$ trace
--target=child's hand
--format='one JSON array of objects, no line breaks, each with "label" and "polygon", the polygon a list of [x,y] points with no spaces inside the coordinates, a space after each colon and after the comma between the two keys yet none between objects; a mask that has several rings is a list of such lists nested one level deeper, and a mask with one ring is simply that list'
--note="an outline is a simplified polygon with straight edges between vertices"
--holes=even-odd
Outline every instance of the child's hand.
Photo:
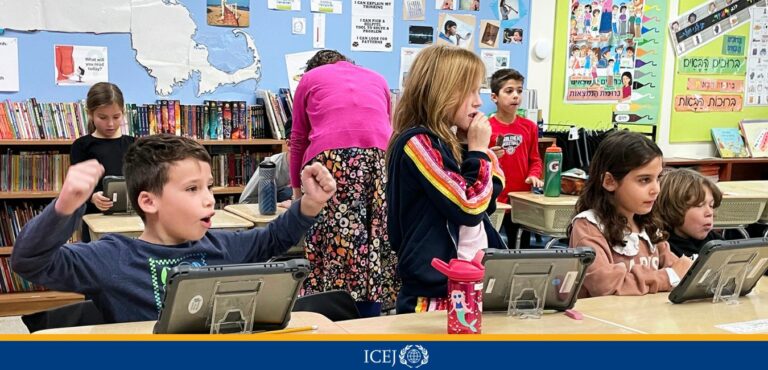
[{"label": "child's hand", "polygon": [[316,162],[304,168],[301,174],[302,183],[304,190],[304,195],[301,200],[301,211],[303,215],[311,217],[317,216],[330,198],[336,193],[336,183],[329,171],[319,163]]},{"label": "child's hand", "polygon": [[673,269],[680,279],[682,279],[693,264],[693,261],[689,258],[685,256],[681,256],[677,261],[672,264],[671,268]]},{"label": "child's hand", "polygon": [[496,156],[497,158],[501,158],[505,153],[505,151],[502,147],[498,146],[494,146],[489,148]]},{"label": "child's hand", "polygon": [[113,202],[108,198],[104,196],[102,191],[94,193],[91,197],[91,202],[101,211],[105,211],[109,209],[113,206]]},{"label": "child's hand", "polygon": [[62,215],[71,215],[88,200],[101,177],[105,171],[103,167],[96,159],[83,162],[70,166],[55,205],[56,212]]},{"label": "child's hand", "polygon": [[292,200],[290,199],[283,201],[277,203],[277,207],[288,209],[292,204]]},{"label": "child's hand", "polygon": [[534,176],[529,176],[525,181],[526,184],[530,184],[534,187],[542,187],[543,185],[543,181],[540,179]]},{"label": "child's hand", "polygon": [[484,152],[490,140],[491,134],[492,132],[491,127],[486,116],[480,112],[477,112],[471,122],[467,131],[468,151],[477,151]]}]

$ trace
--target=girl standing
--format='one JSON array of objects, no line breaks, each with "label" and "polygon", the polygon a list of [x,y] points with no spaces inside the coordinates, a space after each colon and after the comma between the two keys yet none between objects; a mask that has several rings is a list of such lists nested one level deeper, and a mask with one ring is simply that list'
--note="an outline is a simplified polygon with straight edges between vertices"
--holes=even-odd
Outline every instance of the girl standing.
[{"label": "girl standing", "polygon": [[[387,186],[389,233],[391,245],[398,255],[398,272],[403,282],[397,301],[397,313],[406,313],[445,309],[447,298],[447,278],[429,264],[435,257],[447,262],[453,258],[471,259],[478,250],[485,248],[506,248],[487,216],[495,210],[495,200],[503,187],[504,179],[496,157],[487,147],[492,132],[486,116],[478,110],[482,104],[479,94],[480,84],[485,74],[483,62],[471,51],[449,46],[432,46],[421,51],[413,63],[394,117],[394,132],[387,151],[387,170],[390,181]],[[467,142],[468,151],[462,154],[461,141]]]}]

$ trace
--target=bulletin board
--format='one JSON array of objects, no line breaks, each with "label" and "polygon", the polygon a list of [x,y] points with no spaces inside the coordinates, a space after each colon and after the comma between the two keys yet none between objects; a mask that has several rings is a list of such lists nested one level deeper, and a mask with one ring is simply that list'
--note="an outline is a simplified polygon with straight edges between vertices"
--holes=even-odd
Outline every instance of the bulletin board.
[{"label": "bulletin board", "polygon": [[[614,0],[611,5],[643,8],[642,35],[635,37],[626,45],[632,45],[637,51],[633,74],[639,76],[633,81],[638,89],[632,92],[632,100],[619,105],[631,108],[630,113],[643,118],[634,123],[652,125],[659,124],[664,61],[667,13],[667,2],[660,0]],[[611,102],[595,104],[577,104],[567,101],[566,83],[569,71],[569,57],[573,20],[571,7],[574,2],[557,2],[553,59],[553,65],[551,89],[549,123],[565,124],[598,129],[610,127],[613,122],[613,115],[619,102]],[[612,36],[607,45],[617,37],[625,40],[627,36]]]},{"label": "bulletin board", "polygon": [[[674,108],[677,102],[673,101],[673,107],[670,120],[670,142],[694,142],[711,141],[711,128],[738,128],[739,121],[746,119],[768,118],[768,106],[746,106],[743,102],[741,111],[725,112],[702,112],[678,111]],[[723,34],[718,38],[683,56],[685,58],[706,57],[710,58],[727,57],[746,57],[746,46],[744,55],[723,55],[723,44],[726,36],[744,36],[749,46],[749,37],[751,22],[747,22]],[[688,89],[689,78],[735,80],[744,81],[746,74],[730,75],[723,74],[721,75],[681,74],[677,72],[682,59],[676,57],[675,67],[673,95],[672,99],[676,99],[680,96],[693,95],[727,94],[705,92],[697,90],[693,91]],[[679,7],[680,15],[712,0],[680,0]],[[744,92],[736,93],[743,98]]]}]

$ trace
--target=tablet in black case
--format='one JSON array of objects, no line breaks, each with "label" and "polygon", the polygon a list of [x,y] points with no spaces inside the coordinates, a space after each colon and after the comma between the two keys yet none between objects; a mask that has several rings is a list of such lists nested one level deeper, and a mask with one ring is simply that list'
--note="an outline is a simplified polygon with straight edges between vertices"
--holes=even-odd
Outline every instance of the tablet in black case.
[{"label": "tablet in black case", "polygon": [[[678,285],[669,293],[669,300],[674,303],[680,303],[690,300],[714,298],[718,280],[723,276],[733,276],[741,271],[744,279],[738,296],[743,296],[749,293],[768,269],[768,239],[758,238],[727,241],[715,240],[706,243],[701,249],[697,259]],[[735,282],[732,278],[724,284],[721,295],[730,294],[735,295]]]},{"label": "tablet in black case", "polygon": [[586,247],[563,249],[527,249],[523,250],[505,249],[486,249],[484,258],[485,272],[483,298],[483,311],[508,311],[511,294],[520,294],[520,288],[525,289],[525,283],[514,288],[517,292],[512,292],[513,280],[517,275],[519,281],[526,276],[540,276],[546,279],[546,291],[543,309],[562,311],[572,308],[576,301],[578,293],[582,285],[586,269],[594,260],[595,254],[593,249]]},{"label": "tablet in black case", "polygon": [[[154,328],[154,333],[239,333],[281,329],[286,327],[290,319],[290,314],[303,282],[309,272],[309,262],[304,259],[295,259],[290,261],[262,263],[197,267],[187,265],[174,267],[169,273],[163,304],[159,319]],[[248,321],[252,322],[252,330],[247,330]]]}]

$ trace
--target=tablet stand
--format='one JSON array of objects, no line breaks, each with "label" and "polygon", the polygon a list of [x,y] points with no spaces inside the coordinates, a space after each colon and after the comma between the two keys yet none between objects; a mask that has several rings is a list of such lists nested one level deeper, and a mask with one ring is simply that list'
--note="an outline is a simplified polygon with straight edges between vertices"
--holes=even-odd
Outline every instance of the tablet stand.
[{"label": "tablet stand", "polygon": [[229,334],[234,333],[249,334],[253,332],[254,318],[258,294],[262,286],[262,281],[254,281],[217,282],[212,299],[213,305],[209,319],[210,330],[210,334]]},{"label": "tablet stand", "polygon": [[740,295],[744,281],[751,264],[750,262],[754,261],[757,256],[757,252],[755,252],[749,258],[743,259],[741,255],[738,261],[730,261],[737,255],[729,255],[725,262],[720,268],[710,283],[710,289],[713,293],[713,304],[721,301],[727,304],[739,304],[738,299]]},{"label": "tablet stand", "polygon": [[537,319],[541,317],[545,304],[548,286],[549,276],[554,264],[549,264],[547,268],[537,271],[523,272],[518,270],[519,264],[512,273],[512,280],[510,285],[508,309],[507,314],[511,316],[518,316],[522,319],[531,318]]}]

